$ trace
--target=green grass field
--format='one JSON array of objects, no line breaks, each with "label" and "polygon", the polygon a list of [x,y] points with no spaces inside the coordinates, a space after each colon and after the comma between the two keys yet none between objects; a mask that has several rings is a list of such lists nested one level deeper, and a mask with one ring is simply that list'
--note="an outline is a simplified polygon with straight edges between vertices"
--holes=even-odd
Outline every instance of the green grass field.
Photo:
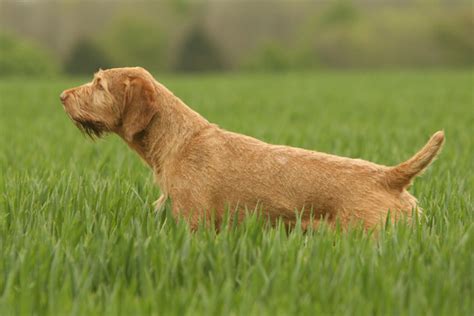
[{"label": "green grass field", "polygon": [[447,141],[443,152],[424,176],[417,179],[411,189],[427,212],[413,228],[402,224],[385,229],[376,239],[356,229],[345,233],[324,228],[304,234],[297,230],[287,235],[282,228],[267,228],[254,217],[240,226],[220,233],[203,229],[191,234],[183,223],[175,224],[168,215],[152,213],[152,202],[159,196],[159,189],[153,185],[151,171],[114,135],[94,143],[81,135],[65,115],[58,97],[61,91],[89,79],[62,79],[44,80],[4,79],[0,80],[0,315],[137,315],[141,314],[232,315],[473,315],[474,281],[473,169],[474,129],[473,79],[471,71],[435,71],[431,72],[364,72],[263,75],[156,76],[193,108],[221,127],[254,136],[272,143],[285,144],[352,157],[357,157],[388,165],[403,161],[416,152],[436,130],[445,129]]}]

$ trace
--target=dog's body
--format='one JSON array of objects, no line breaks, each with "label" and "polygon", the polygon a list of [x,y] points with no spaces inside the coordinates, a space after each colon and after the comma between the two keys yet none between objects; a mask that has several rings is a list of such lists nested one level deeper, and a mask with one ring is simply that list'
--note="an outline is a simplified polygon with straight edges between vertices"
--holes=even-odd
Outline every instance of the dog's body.
[{"label": "dog's body", "polygon": [[[364,160],[347,158],[286,146],[271,145],[250,137],[226,131],[209,122],[188,107],[163,86],[154,80],[149,73],[140,68],[122,68],[99,72],[92,83],[63,92],[61,98],[68,114],[82,130],[97,136],[104,132],[114,132],[121,136],[153,169],[156,181],[163,193],[157,202],[157,208],[161,207],[167,199],[171,197],[173,213],[177,218],[184,217],[194,229],[200,220],[213,218],[219,221],[225,211],[236,212],[241,220],[248,211],[260,210],[272,223],[281,218],[287,226],[292,226],[300,213],[303,227],[314,226],[323,218],[332,226],[338,219],[344,227],[361,221],[366,228],[374,227],[385,220],[390,211],[392,219],[404,217],[410,218],[413,211],[419,212],[416,199],[406,191],[413,178],[424,170],[437,155],[444,141],[444,132],[437,132],[420,152],[406,162],[394,167],[381,166]],[[101,88],[93,88],[99,82]]]}]

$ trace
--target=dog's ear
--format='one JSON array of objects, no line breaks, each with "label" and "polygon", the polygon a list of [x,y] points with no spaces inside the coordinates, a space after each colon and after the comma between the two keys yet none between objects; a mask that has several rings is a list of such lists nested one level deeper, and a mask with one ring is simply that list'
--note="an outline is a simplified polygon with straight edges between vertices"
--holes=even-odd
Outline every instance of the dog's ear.
[{"label": "dog's ear", "polygon": [[125,82],[124,107],[122,113],[122,127],[124,136],[126,140],[131,142],[137,134],[143,131],[149,124],[151,120],[157,112],[157,93],[154,84],[151,80],[140,77],[127,78]]}]

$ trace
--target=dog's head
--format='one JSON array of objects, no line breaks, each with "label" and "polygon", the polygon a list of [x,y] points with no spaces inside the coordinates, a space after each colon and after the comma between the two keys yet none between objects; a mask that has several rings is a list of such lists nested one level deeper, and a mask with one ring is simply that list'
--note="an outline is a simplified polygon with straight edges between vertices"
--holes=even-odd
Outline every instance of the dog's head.
[{"label": "dog's head", "polygon": [[144,130],[157,112],[158,107],[157,100],[157,91],[153,77],[143,68],[135,67],[133,68],[117,68],[106,70],[99,70],[94,76],[92,81],[81,86],[63,91],[60,96],[61,101],[67,113],[79,129],[91,137],[99,137],[108,132],[114,132],[119,134],[129,141],[133,141],[134,136]]}]

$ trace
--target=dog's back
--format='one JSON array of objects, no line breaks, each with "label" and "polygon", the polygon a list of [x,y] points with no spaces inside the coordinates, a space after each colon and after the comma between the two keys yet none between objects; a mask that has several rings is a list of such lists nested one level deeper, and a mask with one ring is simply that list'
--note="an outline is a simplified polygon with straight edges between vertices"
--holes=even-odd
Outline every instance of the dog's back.
[{"label": "dog's back", "polygon": [[[180,169],[188,172],[182,182],[182,192],[172,192],[177,196],[185,192],[186,197],[178,200],[189,201],[190,205],[177,205],[183,208],[203,208],[215,210],[220,214],[227,208],[232,210],[241,209],[252,210],[257,207],[272,219],[281,218],[288,223],[294,222],[296,212],[303,210],[303,221],[309,221],[310,212],[316,218],[323,217],[333,223],[338,219],[345,225],[353,221],[362,220],[367,228],[385,220],[390,209],[392,216],[410,216],[412,211],[417,209],[416,199],[405,190],[410,180],[426,168],[440,150],[444,138],[442,132],[436,133],[422,150],[409,160],[395,167],[387,167],[363,160],[343,157],[287,146],[271,145],[250,137],[222,130],[218,128],[211,128],[196,141],[195,148],[188,148],[187,153],[180,158]],[[189,181],[194,182],[191,191]]]}]

